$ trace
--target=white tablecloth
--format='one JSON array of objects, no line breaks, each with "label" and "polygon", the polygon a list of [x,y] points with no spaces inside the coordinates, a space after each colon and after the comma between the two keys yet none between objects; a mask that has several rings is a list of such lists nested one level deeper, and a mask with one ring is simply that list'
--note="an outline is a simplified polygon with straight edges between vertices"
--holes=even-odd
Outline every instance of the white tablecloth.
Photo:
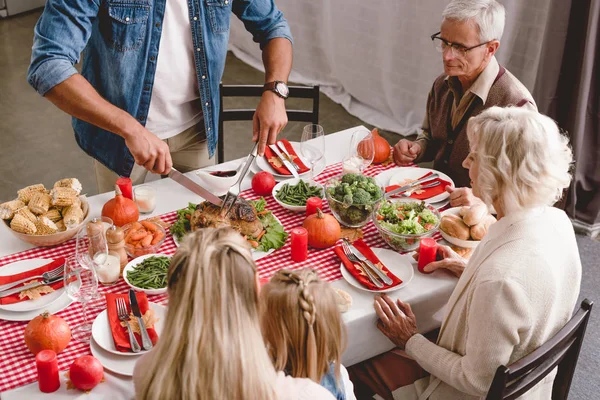
[{"label": "white tablecloth", "polygon": [[[343,357],[343,363],[348,366],[382,353],[394,347],[375,327],[376,317],[373,307],[373,294],[358,290],[348,284],[344,279],[331,283],[334,287],[343,289],[352,295],[353,301],[351,310],[343,315],[348,330],[348,345]],[[441,326],[441,311],[456,284],[457,279],[442,271],[429,275],[424,275],[418,272],[415,265],[415,277],[405,288],[390,293],[392,298],[399,298],[410,303],[418,321],[418,327],[421,332],[426,332]],[[106,382],[94,389],[89,395],[73,390],[67,391],[64,384],[56,393],[45,395],[40,393],[35,383],[5,392],[0,395],[3,400],[20,400],[33,398],[80,399],[111,399],[129,398],[133,396],[132,379],[107,372]],[[153,215],[160,215],[184,207],[190,202],[198,202],[198,197],[169,178],[149,183],[157,190],[157,207]],[[346,156],[345,152],[352,133],[356,127],[326,136],[326,164],[333,164],[341,161]],[[6,230],[0,230],[0,257],[31,248],[31,246],[18,240]],[[106,193],[88,198],[91,209],[90,215],[99,215],[103,205],[114,193]],[[240,163],[241,159],[228,162],[212,169],[232,169]],[[243,184],[243,189],[249,188],[251,177],[247,177]]]},{"label": "white tablecloth", "polygon": [[[442,11],[450,0],[275,0],[290,25],[294,40],[294,62],[290,81],[306,84],[320,84],[323,92],[360,119],[376,126],[406,135],[414,132],[422,124],[427,97],[435,78],[443,72],[442,57],[433,47],[430,36],[439,31]],[[547,28],[550,0],[500,0],[506,9],[506,26],[497,57],[500,63],[506,67],[532,91],[536,81],[545,31]],[[263,70],[260,49],[238,19],[234,16],[231,21],[230,48],[238,58],[258,69]]]}]

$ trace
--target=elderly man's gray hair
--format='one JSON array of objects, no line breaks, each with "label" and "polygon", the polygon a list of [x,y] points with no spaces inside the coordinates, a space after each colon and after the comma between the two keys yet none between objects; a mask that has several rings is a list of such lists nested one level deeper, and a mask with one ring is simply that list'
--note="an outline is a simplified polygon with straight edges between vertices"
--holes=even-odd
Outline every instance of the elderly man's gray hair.
[{"label": "elderly man's gray hair", "polygon": [[505,10],[503,5],[494,0],[452,0],[445,9],[442,15],[444,19],[455,20],[460,21],[473,20],[479,28],[479,35],[482,42],[501,39],[503,33],[505,22]]}]

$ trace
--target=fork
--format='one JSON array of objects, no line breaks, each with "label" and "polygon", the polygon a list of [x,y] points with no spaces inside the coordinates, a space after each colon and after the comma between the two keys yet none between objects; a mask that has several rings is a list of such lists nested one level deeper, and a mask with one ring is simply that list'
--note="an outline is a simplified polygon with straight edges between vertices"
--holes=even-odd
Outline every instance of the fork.
[{"label": "fork", "polygon": [[360,262],[371,270],[377,277],[379,279],[385,284],[390,285],[393,283],[392,279],[384,273],[373,263],[353,245],[349,241],[347,238],[343,238],[343,243],[347,246],[349,250]]},{"label": "fork", "polygon": [[370,272],[369,268],[365,267],[359,259],[353,254],[349,248],[346,243],[342,242],[342,249],[347,258],[353,263],[360,265],[362,270],[366,272],[369,278],[375,286],[379,288],[383,288],[385,286]]},{"label": "fork", "polygon": [[401,195],[405,197],[410,197],[415,191],[420,190],[437,186],[441,183],[438,181],[436,181],[429,184],[425,184],[425,185],[422,184],[414,187],[401,194]]},{"label": "fork", "polygon": [[27,278],[20,280],[16,282],[13,282],[0,286],[0,291],[3,291],[15,288],[23,283],[33,280],[41,278],[45,281],[50,281],[60,276],[64,271],[64,262],[62,265],[52,270],[46,272],[41,275]]},{"label": "fork", "polygon": [[230,187],[223,201],[222,205],[221,210],[226,207],[228,202],[230,203],[225,214],[226,217],[233,207],[236,202],[241,191],[241,184],[245,177],[252,163],[257,156],[258,146],[258,142],[256,142],[253,148],[247,158],[243,166],[239,177],[235,184]]},{"label": "fork", "polygon": [[132,352],[136,353],[140,352],[141,348],[137,341],[129,323],[129,314],[127,311],[127,307],[123,298],[116,298],[117,313],[118,319],[125,322],[127,327]]}]

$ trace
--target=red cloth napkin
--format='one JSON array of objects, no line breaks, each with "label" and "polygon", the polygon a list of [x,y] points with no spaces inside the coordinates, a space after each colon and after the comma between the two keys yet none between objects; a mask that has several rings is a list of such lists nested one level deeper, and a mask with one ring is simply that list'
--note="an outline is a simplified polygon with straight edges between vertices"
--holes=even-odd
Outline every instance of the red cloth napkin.
[{"label": "red cloth napkin", "polygon": [[[292,157],[294,162],[297,164],[300,169],[299,174],[309,171],[309,168],[305,165],[303,163],[293,148],[292,144],[287,140],[284,139],[277,141],[283,143],[288,152]],[[279,167],[269,160],[273,158],[277,159],[279,157],[267,146],[264,153],[265,158],[270,165],[278,174],[285,175],[292,175],[292,173],[284,166]]]},{"label": "red cloth napkin", "polygon": [[[425,200],[443,193],[445,192],[445,186],[451,186],[451,183],[445,180],[438,178],[428,181],[424,182],[424,184],[429,184],[438,181],[441,183],[436,186],[429,188],[423,189],[422,188],[423,192],[418,194],[416,193],[411,194],[410,198],[421,200]],[[400,185],[391,185],[386,188],[386,193],[401,187]],[[416,180],[422,179],[428,176],[433,174],[433,172],[429,172]]]},{"label": "red cloth napkin", "polygon": [[[58,258],[50,263],[28,271],[11,275],[0,277],[0,285],[9,284],[30,277],[39,276],[46,272],[50,271],[65,263],[65,258]],[[18,293],[0,298],[0,305],[6,305],[29,300],[28,296],[21,299],[19,297],[19,293]],[[49,286],[56,290],[62,288],[64,284],[62,279],[57,282]],[[24,285],[30,283],[30,281],[21,284]],[[36,281],[43,281],[39,277]]]},{"label": "red cloth napkin", "polygon": [[358,239],[352,243],[356,249],[362,253],[367,259],[377,266],[381,267],[381,269],[385,274],[392,279],[392,284],[388,285],[384,283],[384,287],[380,288],[376,287],[363,272],[356,267],[353,263],[348,260],[344,253],[341,245],[336,247],[334,251],[344,264],[347,270],[364,286],[371,290],[384,290],[398,285],[402,283],[402,280],[397,277],[389,271],[377,257],[365,242],[361,239]]},{"label": "red cloth napkin", "polygon": [[[107,312],[110,326],[112,333],[115,346],[120,352],[131,352],[131,347],[129,341],[129,336],[126,327],[121,326],[121,322],[118,317],[116,305],[116,298],[123,298],[128,306],[128,312],[131,312],[129,305],[129,294],[124,294],[106,293]],[[144,316],[149,309],[149,304],[145,293],[137,292],[136,295],[141,314]],[[149,336],[153,344],[157,344],[158,336],[154,328],[146,327]],[[141,336],[136,332],[135,335],[136,339],[141,347]]]}]

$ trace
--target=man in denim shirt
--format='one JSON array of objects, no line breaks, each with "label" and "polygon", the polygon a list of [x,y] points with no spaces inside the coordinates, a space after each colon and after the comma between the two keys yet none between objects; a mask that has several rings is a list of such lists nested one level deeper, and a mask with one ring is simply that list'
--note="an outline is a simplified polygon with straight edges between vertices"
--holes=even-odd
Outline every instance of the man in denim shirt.
[{"label": "man in denim shirt", "polygon": [[[173,165],[183,171],[196,169],[213,162],[218,133],[219,87],[226,58],[231,12],[241,19],[263,51],[263,59],[266,72],[264,92],[254,117],[253,141],[260,141],[259,153],[263,154],[266,144],[274,142],[277,135],[287,123],[284,100],[287,95],[287,80],[292,64],[292,36],[287,22],[271,0],[48,0],[36,27],[28,81],[37,91],[73,117],[73,127],[78,145],[96,160],[96,172],[100,192],[111,190],[117,175],[130,176],[135,184],[143,182],[148,171],[158,174],[167,174]],[[82,74],[78,73],[74,66],[83,50]]]}]

